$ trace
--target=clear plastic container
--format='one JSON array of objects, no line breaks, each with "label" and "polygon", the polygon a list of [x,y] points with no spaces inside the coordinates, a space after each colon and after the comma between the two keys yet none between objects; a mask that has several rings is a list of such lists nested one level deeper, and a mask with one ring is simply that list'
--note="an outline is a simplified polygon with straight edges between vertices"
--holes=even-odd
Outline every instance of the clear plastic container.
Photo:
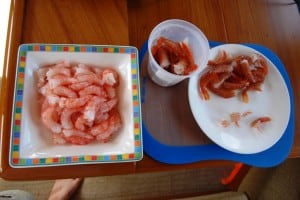
[{"label": "clear plastic container", "polygon": [[[170,19],[162,22],[155,27],[150,34],[148,41],[148,51],[149,55],[148,64],[148,71],[149,75],[154,82],[159,85],[166,87],[175,85],[183,80],[201,72],[205,68],[208,61],[209,51],[209,44],[207,39],[200,29],[191,23],[183,20],[177,19]],[[188,40],[188,43],[193,55],[194,61],[198,68],[189,74],[187,75],[179,75],[171,73],[162,68],[156,61],[151,52],[151,48],[156,44],[156,42],[160,37],[164,37],[177,42]]]}]

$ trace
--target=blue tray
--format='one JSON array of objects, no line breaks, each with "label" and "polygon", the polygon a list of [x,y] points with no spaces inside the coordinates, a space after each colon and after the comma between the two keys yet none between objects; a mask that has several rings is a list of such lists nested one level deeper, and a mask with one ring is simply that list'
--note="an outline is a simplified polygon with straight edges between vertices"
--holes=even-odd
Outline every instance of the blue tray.
[{"label": "blue tray", "polygon": [[[291,109],[288,125],[283,135],[277,143],[270,148],[262,152],[253,154],[240,154],[229,151],[215,144],[208,144],[188,146],[176,146],[163,144],[155,139],[147,129],[145,123],[142,123],[143,141],[143,147],[146,154],[152,158],[160,162],[170,164],[185,164],[208,160],[229,160],[239,162],[253,166],[260,167],[270,167],[278,165],[286,159],[291,149],[293,141],[295,124],[294,121],[294,101],[291,84],[287,73],[284,66],[278,57],[270,50],[265,47],[255,44],[243,44],[255,49],[266,56],[273,62],[280,72],[286,83],[290,97]],[[147,51],[148,45],[146,41],[140,50],[139,58],[140,66],[141,68],[143,59]],[[224,43],[209,41],[210,47],[215,47]]]}]

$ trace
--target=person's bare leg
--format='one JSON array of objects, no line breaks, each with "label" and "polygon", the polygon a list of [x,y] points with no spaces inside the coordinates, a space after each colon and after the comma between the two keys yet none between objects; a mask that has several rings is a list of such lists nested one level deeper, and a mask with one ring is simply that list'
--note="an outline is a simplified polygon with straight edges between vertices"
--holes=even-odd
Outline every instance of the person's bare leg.
[{"label": "person's bare leg", "polygon": [[69,200],[79,187],[83,179],[81,178],[76,178],[74,179],[62,179],[56,180],[51,191],[49,198],[49,200]]}]

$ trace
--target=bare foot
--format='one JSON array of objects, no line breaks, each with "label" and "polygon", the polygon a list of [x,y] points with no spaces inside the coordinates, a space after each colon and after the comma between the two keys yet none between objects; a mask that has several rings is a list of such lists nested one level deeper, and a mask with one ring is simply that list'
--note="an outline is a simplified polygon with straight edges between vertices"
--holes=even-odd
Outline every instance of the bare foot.
[{"label": "bare foot", "polygon": [[62,179],[56,180],[51,191],[50,195],[48,200],[66,200],[70,199],[75,192],[79,187],[83,179],[81,178],[77,178],[73,179]]}]

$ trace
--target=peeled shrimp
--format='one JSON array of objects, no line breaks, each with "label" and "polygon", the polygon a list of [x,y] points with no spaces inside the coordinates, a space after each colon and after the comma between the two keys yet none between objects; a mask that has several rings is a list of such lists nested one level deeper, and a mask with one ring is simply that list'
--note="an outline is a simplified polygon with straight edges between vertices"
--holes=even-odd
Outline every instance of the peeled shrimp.
[{"label": "peeled shrimp", "polygon": [[99,85],[103,85],[103,81],[95,74],[81,74],[77,76],[76,75],[76,80],[77,78],[78,82],[87,82],[91,84]]},{"label": "peeled shrimp", "polygon": [[70,68],[64,67],[52,67],[54,68],[50,68],[47,72],[46,75],[48,80],[52,78],[54,76],[60,74],[60,75],[64,75],[68,77],[72,76],[71,75],[71,71]]},{"label": "peeled shrimp", "polygon": [[71,117],[74,113],[79,111],[80,110],[76,108],[74,109],[64,108],[62,112],[60,120],[61,122],[62,128],[67,129],[72,129],[74,127]]},{"label": "peeled shrimp", "polygon": [[49,107],[42,112],[42,120],[43,122],[46,126],[48,128],[54,133],[60,133],[62,128],[61,126],[62,125],[58,123],[56,119],[55,121],[55,116],[56,112],[55,107],[51,106]]},{"label": "peeled shrimp", "polygon": [[118,86],[119,82],[119,80],[117,72],[111,69],[105,69],[102,73],[102,77],[104,84],[106,84],[112,86]]},{"label": "peeled shrimp", "polygon": [[74,75],[75,77],[79,75],[92,75],[93,73],[92,69],[86,65],[82,64],[79,64],[78,66],[74,68],[75,73]]},{"label": "peeled shrimp", "polygon": [[38,91],[41,95],[40,101],[41,103],[41,116],[43,124],[52,132],[52,139],[54,144],[62,144],[69,143],[79,145],[84,145],[94,141],[107,142],[111,139],[113,135],[119,131],[122,125],[120,115],[117,108],[118,100],[117,88],[119,84],[119,76],[117,72],[110,68],[95,68],[82,64],[76,66],[72,66],[65,62],[50,66],[37,70],[38,80]]},{"label": "peeled shrimp", "polygon": [[106,100],[107,99],[96,96],[93,96],[86,105],[83,110],[83,114],[84,118],[85,119],[90,122],[93,121],[94,121],[96,114],[97,110],[101,109],[104,112],[108,112],[109,110],[105,111],[102,108],[103,105],[107,105],[105,103]]},{"label": "peeled shrimp", "polygon": [[120,116],[118,112],[113,112],[109,118],[107,120],[103,121],[98,125],[92,128],[91,129],[90,131],[92,135],[96,136],[97,140],[103,142],[107,142],[112,135],[121,128],[121,120]]},{"label": "peeled shrimp", "polygon": [[114,108],[117,104],[118,103],[118,99],[116,98],[112,98],[111,100],[104,102],[101,104],[99,109],[100,109],[102,113],[104,113],[108,112]]},{"label": "peeled shrimp", "polygon": [[58,134],[52,134],[52,138],[53,144],[61,144],[59,145],[64,144],[66,143],[66,139],[65,141],[64,137],[62,133]]},{"label": "peeled shrimp", "polygon": [[73,90],[74,91],[78,91],[82,90],[87,87],[91,85],[92,84],[86,81],[82,82],[74,83],[70,85],[69,84],[69,88]]},{"label": "peeled shrimp", "polygon": [[49,80],[48,78],[48,82],[50,89],[53,89],[59,86],[69,85],[70,84],[75,83],[78,81],[75,78],[69,77],[62,75],[56,75],[51,78]]},{"label": "peeled shrimp", "polygon": [[105,91],[104,91],[103,87],[98,86],[94,85],[89,85],[91,86],[88,86],[78,92],[79,96],[83,96],[92,95],[102,96],[105,97],[106,95]]},{"label": "peeled shrimp", "polygon": [[94,141],[96,139],[92,138],[82,137],[77,135],[73,135],[69,137],[64,137],[64,141],[65,139],[66,143],[69,143],[77,145],[86,145]]},{"label": "peeled shrimp", "polygon": [[62,86],[58,86],[60,87],[57,87],[52,90],[54,94],[59,96],[72,98],[76,98],[77,96],[76,92],[75,92],[67,87]]},{"label": "peeled shrimp", "polygon": [[78,108],[83,106],[90,100],[92,96],[83,96],[85,97],[73,98],[63,98],[65,97],[60,98],[59,105],[59,106],[63,108],[63,107],[70,108]]},{"label": "peeled shrimp", "polygon": [[85,119],[84,115],[80,115],[75,121],[74,125],[76,129],[81,131],[85,131],[87,127],[89,127],[93,126],[93,121],[89,121],[86,119]]}]

